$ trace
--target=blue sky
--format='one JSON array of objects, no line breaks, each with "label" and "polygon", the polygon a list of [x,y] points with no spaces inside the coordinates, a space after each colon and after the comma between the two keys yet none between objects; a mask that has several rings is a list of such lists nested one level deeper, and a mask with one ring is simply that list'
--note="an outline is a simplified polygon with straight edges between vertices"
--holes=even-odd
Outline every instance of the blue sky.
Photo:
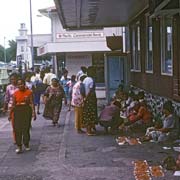
[{"label": "blue sky", "polygon": [[[28,30],[28,34],[30,34],[30,10],[29,3],[30,5],[30,0],[1,0],[0,5],[0,25],[1,23],[0,30],[0,44],[3,46],[7,47],[8,45],[8,40],[15,40],[18,35],[18,30],[20,27],[20,23],[25,23]],[[37,15],[39,14],[38,9],[41,9],[49,7],[54,6],[54,1],[52,0],[31,0],[32,4],[32,9],[33,29],[33,33],[36,34],[50,33],[51,28],[50,26],[50,22],[49,18],[45,17],[38,17]]]}]

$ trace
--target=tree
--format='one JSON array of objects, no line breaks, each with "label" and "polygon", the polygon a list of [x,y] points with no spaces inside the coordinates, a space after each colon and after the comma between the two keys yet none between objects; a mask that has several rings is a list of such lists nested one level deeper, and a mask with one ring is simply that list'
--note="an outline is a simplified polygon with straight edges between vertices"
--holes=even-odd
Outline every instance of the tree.
[{"label": "tree", "polygon": [[0,61],[4,61],[4,47],[0,45]]},{"label": "tree", "polygon": [[16,41],[13,40],[9,40],[8,42],[9,44],[9,48],[6,49],[7,59],[9,63],[11,60],[15,61],[16,59],[16,53],[17,45]]}]

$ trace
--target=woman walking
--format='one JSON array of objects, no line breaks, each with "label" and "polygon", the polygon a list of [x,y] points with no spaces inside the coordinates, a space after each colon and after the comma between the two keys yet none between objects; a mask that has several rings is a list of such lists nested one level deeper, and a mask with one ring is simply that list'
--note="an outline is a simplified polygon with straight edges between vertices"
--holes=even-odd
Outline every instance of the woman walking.
[{"label": "woman walking", "polygon": [[62,106],[62,99],[65,98],[65,93],[62,86],[60,85],[58,79],[56,78],[54,78],[50,81],[52,82],[50,86],[48,86],[44,94],[44,99],[45,107],[43,115],[46,119],[46,117],[51,119],[54,126],[58,125],[58,122]]},{"label": "woman walking", "polygon": [[12,127],[13,131],[13,139],[15,145],[16,143],[15,137],[14,126],[14,121],[11,117],[12,114],[10,112],[11,106],[12,108],[13,100],[13,96],[14,92],[18,90],[17,84],[18,74],[16,73],[12,73],[10,76],[10,84],[6,87],[5,98],[4,104],[3,111],[4,112],[8,111],[9,115],[8,114],[8,119],[11,120]]},{"label": "woman walking", "polygon": [[34,108],[32,91],[26,88],[25,83],[26,82],[22,79],[19,79],[17,82],[18,90],[14,93],[13,98],[13,104],[11,110],[13,116],[10,117],[13,119],[14,119],[14,123],[15,137],[17,146],[16,153],[21,153],[22,151],[22,144],[24,144],[25,148],[25,150],[29,151],[30,149],[29,145],[30,137],[30,133],[31,119],[33,116],[35,121],[36,119],[35,108]]}]

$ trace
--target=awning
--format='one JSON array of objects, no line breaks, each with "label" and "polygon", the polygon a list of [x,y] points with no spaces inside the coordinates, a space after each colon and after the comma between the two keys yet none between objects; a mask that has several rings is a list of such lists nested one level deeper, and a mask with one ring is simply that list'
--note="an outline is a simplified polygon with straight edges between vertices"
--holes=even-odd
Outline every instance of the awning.
[{"label": "awning", "polygon": [[59,16],[60,19],[64,28],[75,29],[81,29],[85,28],[86,29],[103,27],[126,26],[129,22],[131,20],[145,9],[148,7],[149,0],[54,0]]},{"label": "awning", "polygon": [[48,43],[42,46],[37,49],[37,55],[40,56],[47,54],[59,53],[76,52],[110,52],[111,50],[107,47],[106,40],[102,41],[86,42],[86,41],[79,43],[81,42],[70,42],[52,43]]}]

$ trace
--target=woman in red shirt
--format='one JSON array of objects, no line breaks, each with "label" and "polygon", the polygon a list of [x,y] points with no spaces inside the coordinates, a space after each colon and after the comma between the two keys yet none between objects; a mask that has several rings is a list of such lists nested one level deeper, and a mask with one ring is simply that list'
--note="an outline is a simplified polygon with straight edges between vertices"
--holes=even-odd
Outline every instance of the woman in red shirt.
[{"label": "woman in red shirt", "polygon": [[14,124],[14,128],[16,136],[16,143],[18,148],[16,149],[16,153],[21,153],[22,151],[22,143],[24,144],[25,148],[26,151],[30,150],[29,146],[30,136],[31,119],[33,115],[35,121],[36,119],[35,108],[34,108],[32,91],[26,88],[25,86],[25,82],[23,79],[19,79],[17,82],[18,90],[14,93],[13,98],[13,105],[11,111],[13,112]]}]

